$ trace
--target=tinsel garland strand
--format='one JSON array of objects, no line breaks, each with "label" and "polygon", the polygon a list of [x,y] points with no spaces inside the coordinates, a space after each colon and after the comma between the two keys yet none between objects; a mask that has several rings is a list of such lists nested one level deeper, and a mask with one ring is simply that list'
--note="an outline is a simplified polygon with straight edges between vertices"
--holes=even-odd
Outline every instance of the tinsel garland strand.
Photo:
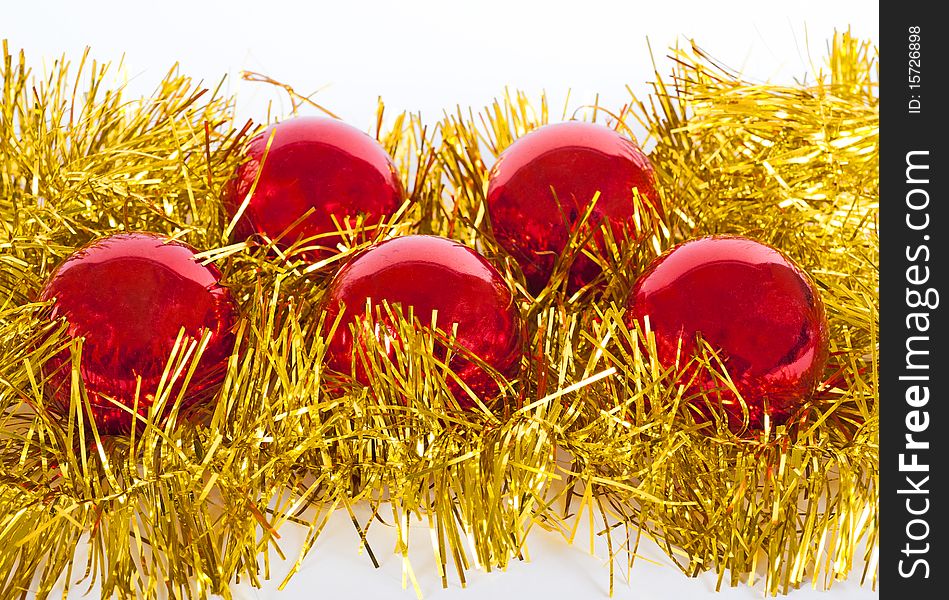
[{"label": "tinsel garland strand", "polygon": [[[348,245],[335,260],[310,266],[266,241],[231,243],[219,196],[241,158],[242,143],[257,127],[233,123],[233,100],[207,91],[172,69],[151,97],[128,102],[120,89],[106,89],[111,72],[83,56],[75,67],[61,60],[44,76],[31,76],[25,59],[3,50],[0,126],[0,574],[0,597],[46,596],[55,584],[101,586],[103,596],[152,595],[160,589],[173,596],[230,595],[229,583],[268,579],[271,553],[284,558],[278,531],[290,522],[309,531],[291,574],[300,566],[333,510],[348,510],[360,540],[375,520],[389,522],[410,583],[417,577],[408,561],[408,524],[416,519],[428,524],[443,585],[475,566],[491,570],[527,556],[529,533],[537,527],[559,531],[572,542],[580,522],[592,520],[609,548],[611,590],[618,566],[629,577],[640,539],[652,537],[689,576],[713,569],[729,586],[763,576],[767,593],[786,592],[807,581],[827,587],[863,562],[862,578],[875,581],[878,538],[877,286],[878,120],[875,50],[844,33],[832,40],[827,69],[807,85],[750,84],[694,48],[673,51],[674,76],[657,76],[653,94],[612,112],[600,106],[582,113],[622,130],[643,130],[669,211],[663,217],[640,211],[648,242],[637,247],[615,239],[601,261],[609,265],[601,293],[586,288],[568,298],[560,285],[583,240],[573,238],[548,289],[531,299],[516,264],[493,242],[483,202],[487,167],[511,141],[550,119],[546,97],[535,108],[523,94],[506,95],[479,113],[458,111],[430,129],[414,115],[398,115],[387,130],[381,104],[375,135],[395,158],[411,201],[385,227],[347,231]],[[34,299],[46,276],[65,255],[98,235],[121,230],[151,230],[184,239],[219,265],[242,308],[239,339],[219,401],[203,415],[150,423],[130,439],[88,440],[86,399],[76,373],[69,423],[52,416],[44,407],[41,366],[65,343],[61,328]],[[815,401],[784,427],[771,428],[754,438],[734,436],[724,423],[706,423],[686,407],[674,372],[664,371],[641,351],[651,333],[625,328],[620,311],[630,284],[653,256],[690,236],[723,232],[747,234],[784,250],[816,278],[829,312],[833,362]],[[462,240],[495,262],[518,293],[530,340],[521,374],[489,410],[460,412],[445,384],[452,375],[430,350],[436,337],[451,345],[451,332],[425,331],[400,318],[398,360],[383,361],[368,347],[370,389],[325,373],[320,299],[336,266],[373,240],[408,233],[432,233]],[[201,346],[181,346],[167,369],[187,372]],[[377,519],[360,523],[352,506],[367,502]],[[88,563],[72,561],[78,544],[89,545]],[[287,86],[296,107],[305,101]],[[711,354],[706,367],[722,370]]]}]

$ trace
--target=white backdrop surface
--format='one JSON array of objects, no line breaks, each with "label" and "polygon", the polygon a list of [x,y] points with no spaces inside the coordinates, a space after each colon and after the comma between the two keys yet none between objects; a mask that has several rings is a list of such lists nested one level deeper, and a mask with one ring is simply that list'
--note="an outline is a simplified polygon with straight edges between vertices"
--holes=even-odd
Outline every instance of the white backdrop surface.
[{"label": "white backdrop surface", "polygon": [[[798,0],[794,2],[681,0],[669,2],[483,0],[479,2],[438,2],[433,0],[301,2],[167,0],[159,2],[45,0],[41,2],[5,2],[0,14],[0,34],[14,50],[22,48],[38,71],[62,55],[77,60],[85,46],[91,46],[94,59],[123,62],[132,95],[148,94],[175,61],[184,73],[213,85],[227,74],[226,90],[237,95],[239,117],[264,121],[271,101],[275,116],[285,115],[290,106],[275,88],[239,80],[241,70],[258,71],[308,93],[320,90],[315,99],[358,127],[367,129],[374,123],[376,98],[382,96],[391,112],[418,110],[430,124],[457,105],[481,108],[510,86],[535,94],[546,89],[555,107],[570,88],[572,106],[592,101],[598,92],[603,106],[619,106],[630,98],[625,86],[644,96],[653,73],[649,45],[666,73],[665,49],[692,38],[721,62],[756,80],[788,83],[812,73],[820,65],[834,29],[845,30],[878,43],[879,14],[875,2]],[[607,598],[607,571],[603,552],[591,556],[582,543],[570,548],[555,535],[537,531],[530,539],[531,562],[514,564],[506,573],[469,572],[467,590],[452,575],[447,590],[440,587],[425,527],[414,531],[413,566],[425,597],[433,600]],[[377,571],[359,548],[346,513],[336,515],[299,572],[282,593],[275,590],[290,564],[274,564],[274,579],[261,591],[242,583],[233,589],[237,598],[412,599],[416,593],[401,587],[402,561],[392,553],[394,535],[383,527],[372,527],[369,538],[382,565]],[[716,594],[714,574],[687,579],[656,546],[646,543],[629,584],[618,576],[615,597],[642,599],[711,598],[749,600],[763,596],[761,586],[726,588]],[[867,585],[860,587],[859,571],[827,592],[806,588],[791,592],[792,600],[876,598],[878,594]],[[303,539],[299,532],[283,530],[285,549],[292,553]]]}]

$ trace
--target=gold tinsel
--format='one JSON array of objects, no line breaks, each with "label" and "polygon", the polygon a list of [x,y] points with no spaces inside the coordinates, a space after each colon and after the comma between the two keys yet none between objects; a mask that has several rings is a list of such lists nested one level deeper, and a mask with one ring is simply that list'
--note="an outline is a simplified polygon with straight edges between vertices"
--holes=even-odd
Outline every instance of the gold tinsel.
[{"label": "gold tinsel", "polygon": [[[219,196],[255,126],[233,123],[233,100],[199,86],[173,68],[150,97],[132,101],[107,86],[113,72],[83,55],[75,65],[59,60],[46,75],[31,74],[24,58],[3,47],[0,152],[0,598],[48,595],[54,584],[100,586],[103,595],[229,596],[230,583],[268,579],[271,556],[284,557],[279,530],[288,522],[310,528],[292,577],[334,510],[347,510],[364,544],[368,527],[391,527],[408,579],[419,589],[408,559],[408,524],[427,522],[442,583],[476,566],[490,570],[525,557],[532,528],[556,530],[572,542],[582,519],[608,542],[611,590],[616,568],[631,569],[642,537],[654,539],[689,576],[713,569],[727,586],[763,577],[766,593],[786,592],[806,582],[825,587],[861,568],[861,581],[876,582],[878,538],[878,239],[878,109],[875,49],[842,33],[832,39],[827,67],[809,83],[787,86],[748,83],[694,47],[673,50],[674,74],[656,78],[652,95],[613,111],[597,106],[583,114],[624,131],[643,131],[669,212],[663,219],[641,212],[649,241],[636,247],[615,239],[601,260],[610,266],[603,293],[583,289],[568,298],[559,284],[584,240],[573,239],[549,288],[531,299],[518,269],[491,238],[483,203],[487,166],[513,140],[550,119],[546,97],[534,107],[522,93],[509,93],[481,112],[457,110],[433,128],[404,113],[384,132],[382,105],[375,134],[397,162],[411,200],[385,227],[347,231],[348,247],[334,260],[310,266],[266,242],[231,244]],[[154,420],[130,439],[88,440],[84,394],[76,380],[69,420],[55,417],[44,408],[42,364],[68,341],[35,296],[52,269],[71,251],[97,236],[124,230],[154,230],[189,242],[218,264],[242,307],[237,344],[218,403],[201,419]],[[651,257],[692,236],[725,232],[749,235],[784,250],[813,275],[821,289],[831,325],[832,363],[814,401],[786,426],[770,428],[755,437],[737,437],[722,423],[702,423],[683,404],[675,373],[664,371],[640,352],[650,333],[624,327],[621,309],[631,283]],[[399,360],[385,362],[371,346],[361,357],[369,364],[373,391],[323,372],[320,297],[337,265],[373,240],[406,233],[430,233],[459,239],[494,260],[516,290],[530,335],[522,372],[489,410],[453,411],[446,364],[430,352],[436,337],[451,345],[452,332],[427,331],[390,306],[400,329]],[[184,343],[167,367],[186,373],[201,345]],[[359,522],[355,503],[370,506],[373,520]],[[89,547],[88,562],[73,562],[79,544]],[[285,86],[297,106],[306,100]],[[721,369],[710,354],[707,368]]]}]

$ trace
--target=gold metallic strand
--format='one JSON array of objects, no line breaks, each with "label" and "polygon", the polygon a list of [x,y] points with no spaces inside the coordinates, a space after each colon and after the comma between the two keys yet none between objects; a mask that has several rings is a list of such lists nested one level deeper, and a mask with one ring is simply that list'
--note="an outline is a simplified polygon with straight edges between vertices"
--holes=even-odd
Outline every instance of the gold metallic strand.
[{"label": "gold metallic strand", "polygon": [[[657,74],[651,94],[620,107],[555,105],[512,90],[480,111],[458,107],[433,127],[411,112],[391,116],[380,101],[373,135],[393,157],[408,198],[399,212],[377,227],[353,220],[338,223],[339,255],[312,265],[301,258],[327,235],[279,248],[274,239],[233,240],[220,196],[257,124],[235,124],[233,99],[198,85],[172,68],[148,97],[128,100],[112,69],[84,54],[73,64],[62,58],[41,74],[3,44],[0,103],[0,574],[0,597],[47,596],[57,584],[81,590],[97,584],[108,597],[228,597],[236,580],[258,586],[271,577],[271,560],[291,561],[289,578],[303,566],[334,510],[348,510],[357,542],[374,564],[389,550],[402,560],[404,584],[420,594],[426,577],[464,586],[472,569],[495,570],[528,558],[531,533],[538,528],[558,532],[567,541],[607,548],[611,592],[617,576],[634,580],[642,541],[654,540],[689,577],[711,570],[719,586],[757,583],[770,595],[806,585],[825,588],[857,571],[870,585],[876,584],[878,547],[878,98],[875,48],[846,34],[835,34],[825,67],[799,86],[746,82],[695,46],[672,50],[673,73]],[[64,348],[81,353],[36,294],[62,258],[98,235],[131,230],[150,230],[187,241],[218,266],[242,309],[235,347],[217,403],[180,415],[169,384],[157,403],[174,407],[170,423],[156,422],[157,407],[128,438],[103,438],[93,429],[76,363],[69,415],[54,415],[46,404],[43,365]],[[817,396],[788,423],[745,438],[694,410],[676,370],[649,360],[652,332],[624,326],[622,310],[630,287],[649,260],[688,237],[714,233],[748,234],[785,251],[816,279],[830,322],[832,360]],[[334,269],[373,242],[409,233],[442,234],[475,248],[495,264],[512,287],[527,330],[521,373],[509,382],[496,372],[501,397],[477,399],[475,410],[462,411],[449,388],[456,332],[399,306],[369,306],[367,323],[383,317],[397,337],[356,345],[370,386],[322,368],[328,330],[344,325],[323,322],[321,302]],[[560,116],[585,116],[624,132],[643,131],[667,211],[659,216],[637,197],[636,219],[647,240],[634,244],[602,228],[603,250],[583,249],[592,232],[576,228],[547,288],[532,298],[519,268],[493,238],[484,199],[489,168],[499,153],[520,136]],[[605,267],[601,280],[569,296],[562,290],[572,261],[583,253]],[[166,377],[191,378],[203,345],[182,337],[168,362]],[[289,93],[294,111],[306,105],[333,114],[290,86],[255,73],[244,77]],[[409,547],[431,546],[437,569],[427,574],[411,565]],[[282,529],[302,526],[307,532],[301,549],[284,547]],[[695,360],[731,382],[713,348]],[[369,547],[369,527],[389,529],[391,547]],[[373,518],[361,523],[355,505],[367,506]],[[76,561],[79,546],[88,548],[88,560]]]}]

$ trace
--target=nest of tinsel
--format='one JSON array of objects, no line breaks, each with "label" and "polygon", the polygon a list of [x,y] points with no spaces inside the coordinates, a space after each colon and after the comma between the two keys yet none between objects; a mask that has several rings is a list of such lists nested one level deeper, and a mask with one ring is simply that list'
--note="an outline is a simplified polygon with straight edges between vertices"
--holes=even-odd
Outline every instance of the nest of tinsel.
[{"label": "nest of tinsel", "polygon": [[[518,267],[491,237],[484,206],[487,168],[512,141],[551,119],[547,101],[512,92],[480,111],[460,111],[431,126],[412,114],[379,115],[375,136],[397,162],[410,201],[384,228],[348,231],[349,247],[333,258],[313,265],[265,240],[234,243],[220,197],[257,125],[234,123],[234,99],[201,87],[173,68],[150,97],[132,100],[106,85],[110,69],[83,56],[75,65],[61,60],[40,76],[4,44],[0,117],[0,597],[46,596],[54,585],[100,584],[102,596],[228,596],[231,582],[268,579],[270,555],[284,556],[278,531],[287,524],[310,528],[293,574],[334,510],[348,510],[361,540],[369,527],[390,527],[397,552],[408,561],[408,525],[415,520],[428,524],[439,572],[409,575],[462,581],[470,568],[494,569],[525,557],[533,529],[557,530],[571,543],[581,520],[608,543],[611,590],[616,570],[632,568],[641,538],[653,538],[687,576],[716,571],[721,586],[763,579],[766,594],[784,593],[804,583],[826,587],[858,570],[862,581],[876,583],[878,544],[878,81],[876,49],[845,34],[833,37],[826,67],[807,82],[788,86],[749,83],[693,47],[674,51],[672,76],[657,75],[651,95],[612,110],[601,106],[555,115],[552,120],[581,116],[629,133],[642,130],[667,211],[642,244],[611,244],[601,282],[568,296],[563,279],[583,240],[573,239],[547,290],[531,298]],[[87,413],[77,376],[69,416],[51,413],[44,400],[43,363],[70,342],[37,295],[53,268],[78,247],[107,233],[138,230],[162,233],[187,242],[219,266],[241,309],[236,346],[220,396],[198,416],[157,421],[131,435],[102,439],[81,424]],[[623,325],[622,310],[631,284],[650,259],[684,239],[719,232],[747,235],[780,249],[812,275],[824,299],[830,326],[831,363],[816,394],[789,424],[741,435],[684,407],[678,377],[649,359],[642,332]],[[517,294],[529,341],[519,378],[505,382],[493,410],[458,411],[445,384],[445,361],[433,358],[431,333],[402,320],[398,361],[373,365],[373,390],[325,373],[321,298],[338,266],[371,241],[408,233],[440,234],[476,248],[499,268]],[[182,348],[168,368],[196,359]],[[369,507],[374,519],[359,522],[356,503]],[[73,560],[79,545],[88,545],[88,561]]]}]

